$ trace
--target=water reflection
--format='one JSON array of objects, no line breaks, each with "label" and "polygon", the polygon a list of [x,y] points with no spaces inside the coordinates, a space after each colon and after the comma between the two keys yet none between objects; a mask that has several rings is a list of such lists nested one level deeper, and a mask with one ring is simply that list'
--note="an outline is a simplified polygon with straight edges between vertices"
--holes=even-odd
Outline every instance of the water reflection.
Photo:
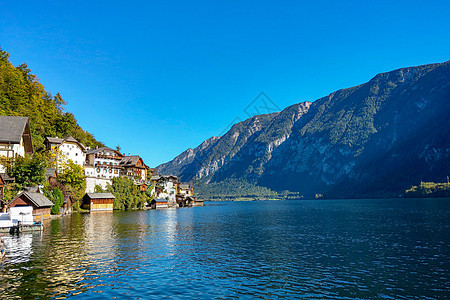
[{"label": "water reflection", "polygon": [[256,298],[356,298],[445,298],[449,291],[450,251],[450,215],[449,202],[432,202],[423,200],[413,203],[380,200],[356,201],[304,201],[225,203],[197,208],[86,214],[75,214],[50,221],[42,234],[23,234],[19,237],[9,236],[5,239],[8,249],[7,258],[1,262],[0,292],[2,298],[62,298],[71,296],[82,298],[162,298]]},{"label": "water reflection", "polygon": [[[6,254],[6,260],[13,264],[20,263],[28,262],[33,252],[32,244],[33,240],[33,233],[25,233],[20,236],[14,235],[9,235],[2,237],[3,240],[7,249]],[[40,233],[34,234],[36,240],[40,240]]]}]

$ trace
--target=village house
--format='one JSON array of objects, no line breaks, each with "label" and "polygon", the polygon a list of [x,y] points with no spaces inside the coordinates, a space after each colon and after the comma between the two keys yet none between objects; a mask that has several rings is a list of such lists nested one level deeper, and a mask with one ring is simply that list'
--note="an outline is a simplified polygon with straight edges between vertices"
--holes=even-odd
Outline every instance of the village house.
[{"label": "village house", "polygon": [[92,211],[113,211],[114,206],[113,202],[115,198],[111,193],[86,193],[84,197],[83,196],[83,201],[82,208],[85,209]]},{"label": "village house", "polygon": [[[29,121],[28,117],[4,116],[0,116],[0,156],[11,158],[18,156],[24,157],[26,153],[27,154],[32,154],[33,150],[30,130]],[[6,169],[0,164],[0,173],[5,173]]]},{"label": "village house", "polygon": [[46,178],[50,184],[56,184],[57,180],[57,172],[56,168],[47,168],[46,171]]},{"label": "village house", "polygon": [[154,199],[167,199],[169,207],[176,206],[176,197],[178,186],[178,177],[171,175],[153,175],[150,179],[155,186],[154,192]]},{"label": "village house", "polygon": [[45,137],[45,144],[48,150],[52,152],[56,157],[56,168],[59,168],[62,164],[66,163],[71,160],[76,164],[82,167],[84,166],[84,162],[86,159],[86,148],[82,143],[78,142],[75,138],[69,136],[64,138],[52,137]]},{"label": "village house", "polygon": [[60,214],[71,214],[72,212],[72,207],[73,203],[72,200],[69,195],[64,195],[64,201],[60,208]]},{"label": "village house", "polygon": [[123,177],[124,176],[131,178],[136,181],[142,183],[142,182],[146,182],[147,178],[147,167],[141,157],[137,155],[132,155],[134,156],[124,156],[121,161],[119,165],[123,168],[122,169],[120,173]]},{"label": "village house", "polygon": [[21,191],[12,201],[8,202],[8,208],[17,207],[30,206],[33,208],[32,212],[34,220],[37,221],[50,218],[50,212],[51,208],[54,204],[46,197],[42,194],[38,192]]},{"label": "village house", "polygon": [[83,167],[86,159],[86,149],[84,145],[71,136],[63,138],[54,137],[46,137],[45,143],[47,149],[56,155],[56,167],[59,168],[63,164],[68,162],[68,160],[72,160],[76,164]]},{"label": "village house", "polygon": [[185,197],[192,197],[193,195],[193,186],[187,183],[180,183],[178,186],[177,194],[179,194]]},{"label": "village house", "polygon": [[120,172],[122,168],[121,163],[123,156],[119,151],[112,149],[108,147],[102,147],[100,148],[94,149],[87,151],[86,155],[85,174],[87,176],[86,181],[86,192],[89,193],[94,192],[95,185],[100,185],[104,190],[108,184],[112,184],[112,179],[120,176]]},{"label": "village house", "polygon": [[177,203],[179,207],[184,207],[189,205],[194,202],[193,192],[193,188],[190,184],[184,183],[179,183],[178,186],[176,196],[176,203]]}]

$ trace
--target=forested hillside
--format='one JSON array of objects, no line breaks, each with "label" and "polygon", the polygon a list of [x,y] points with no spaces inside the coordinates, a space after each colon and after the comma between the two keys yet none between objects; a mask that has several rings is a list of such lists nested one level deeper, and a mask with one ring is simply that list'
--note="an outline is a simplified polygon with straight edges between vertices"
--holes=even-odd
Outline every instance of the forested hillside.
[{"label": "forested hillside", "polygon": [[103,144],[97,141],[92,134],[83,130],[78,124],[73,114],[64,110],[65,102],[59,93],[53,96],[50,92],[46,91],[44,87],[39,81],[36,75],[32,74],[30,70],[25,63],[18,66],[14,67],[9,60],[9,54],[0,48],[0,115],[7,116],[25,116],[29,117],[34,151],[40,151],[44,149],[44,140],[46,136],[72,136],[85,145],[90,147],[103,146]]}]

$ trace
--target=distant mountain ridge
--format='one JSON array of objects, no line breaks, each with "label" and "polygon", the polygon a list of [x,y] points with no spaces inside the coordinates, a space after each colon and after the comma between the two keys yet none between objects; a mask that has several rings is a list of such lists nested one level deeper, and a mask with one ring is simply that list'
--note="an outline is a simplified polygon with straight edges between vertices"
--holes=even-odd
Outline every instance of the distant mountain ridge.
[{"label": "distant mountain ridge", "polygon": [[183,180],[194,180],[203,185],[224,182],[230,178],[278,191],[288,190],[306,195],[322,194],[333,197],[392,196],[421,181],[442,181],[450,172],[450,117],[450,61],[442,63],[405,68],[378,74],[368,82],[354,87],[339,90],[313,102],[305,102],[292,105],[277,113],[255,116],[236,124],[222,137],[214,137],[203,142],[199,147],[185,151],[173,160],[157,167],[159,173],[176,174]]}]

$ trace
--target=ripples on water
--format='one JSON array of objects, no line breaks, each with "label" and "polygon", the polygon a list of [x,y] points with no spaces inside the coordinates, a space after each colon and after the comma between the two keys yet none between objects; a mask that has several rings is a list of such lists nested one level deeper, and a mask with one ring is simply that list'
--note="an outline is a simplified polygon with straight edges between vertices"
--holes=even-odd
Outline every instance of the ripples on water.
[{"label": "ripples on water", "polygon": [[271,201],[212,203],[204,207],[146,211],[82,214],[75,214],[48,222],[43,233],[23,234],[19,237],[9,236],[4,238],[8,248],[7,256],[1,264],[0,298],[63,298],[71,296],[82,298],[213,298],[292,298],[351,299],[355,298],[420,299],[449,298],[450,287],[449,283],[450,199],[437,200],[359,200],[337,201]]}]

